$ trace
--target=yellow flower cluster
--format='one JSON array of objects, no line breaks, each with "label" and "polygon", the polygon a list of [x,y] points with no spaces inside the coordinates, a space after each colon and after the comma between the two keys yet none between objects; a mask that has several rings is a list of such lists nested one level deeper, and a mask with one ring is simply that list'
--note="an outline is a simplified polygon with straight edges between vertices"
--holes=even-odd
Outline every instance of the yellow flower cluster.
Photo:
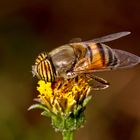
[{"label": "yellow flower cluster", "polygon": [[88,96],[90,89],[88,82],[86,78],[81,76],[78,76],[78,77],[66,80],[59,79],[54,83],[46,82],[42,80],[39,81],[38,84],[37,90],[40,92],[39,97],[41,101],[41,103],[45,105],[49,110],[55,114],[64,115],[68,115],[72,112],[73,112],[75,108],[79,105],[83,103],[84,99]]}]

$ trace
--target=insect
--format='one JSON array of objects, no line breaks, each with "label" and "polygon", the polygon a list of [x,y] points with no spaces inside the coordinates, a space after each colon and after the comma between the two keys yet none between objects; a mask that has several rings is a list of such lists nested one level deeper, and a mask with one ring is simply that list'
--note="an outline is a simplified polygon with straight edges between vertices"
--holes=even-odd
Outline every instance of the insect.
[{"label": "insect", "polygon": [[78,39],[67,44],[61,46],[55,49],[48,53],[44,52],[44,53],[39,54],[35,61],[35,65],[32,66],[32,73],[38,77],[40,79],[42,79],[48,82],[52,82],[56,79],[60,77],[64,78],[65,79],[73,78],[81,74],[85,74],[86,76],[87,77],[92,79],[92,81],[96,81],[97,84],[93,84],[93,89],[97,90],[106,88],[110,85],[107,81],[102,78],[98,77],[94,75],[93,76],[94,72],[110,70],[126,68],[132,67],[140,63],[140,57],[128,52],[121,50],[116,49],[112,49],[108,46],[103,43],[106,42],[114,40],[130,34],[130,32],[120,32],[98,38],[87,41],[82,41]]}]

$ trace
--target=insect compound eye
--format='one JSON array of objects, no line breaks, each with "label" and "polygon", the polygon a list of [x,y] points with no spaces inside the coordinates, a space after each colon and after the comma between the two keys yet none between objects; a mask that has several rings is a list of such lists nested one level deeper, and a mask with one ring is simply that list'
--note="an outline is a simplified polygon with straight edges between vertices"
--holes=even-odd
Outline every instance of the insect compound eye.
[{"label": "insect compound eye", "polygon": [[38,78],[46,81],[51,82],[55,80],[56,73],[55,69],[51,60],[51,57],[46,53],[41,53],[41,55],[40,53],[36,59],[35,64],[36,65],[32,66],[32,70],[33,76],[37,76]]}]

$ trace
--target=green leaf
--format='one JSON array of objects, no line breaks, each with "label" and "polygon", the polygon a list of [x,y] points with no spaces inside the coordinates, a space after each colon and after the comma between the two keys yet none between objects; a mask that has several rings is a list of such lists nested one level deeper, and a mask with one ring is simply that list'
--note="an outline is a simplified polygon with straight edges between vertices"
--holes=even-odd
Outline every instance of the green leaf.
[{"label": "green leaf", "polygon": [[35,104],[31,105],[28,109],[28,110],[37,109],[42,109],[46,111],[47,112],[51,113],[48,109],[47,107],[42,104]]},{"label": "green leaf", "polygon": [[52,125],[55,129],[55,131],[61,131],[62,132],[65,128],[65,121],[63,117],[56,116],[52,116],[54,117],[51,117],[52,121]]},{"label": "green leaf", "polygon": [[56,115],[55,114],[48,110],[48,108],[42,104],[35,104],[31,105],[28,109],[28,110],[37,109],[43,109],[44,111],[40,114],[47,117],[51,117]]},{"label": "green leaf", "polygon": [[76,128],[80,128],[82,125],[83,127],[83,125],[85,121],[85,116],[83,111],[82,113],[78,114],[80,115],[76,117]]},{"label": "green leaf", "polygon": [[74,116],[74,114],[69,115],[71,116],[66,117],[62,116],[64,117],[61,116],[57,117],[59,116],[51,117],[52,119],[52,126],[56,129],[54,130],[62,132],[65,131],[73,131],[82,126],[85,120],[84,112],[78,112],[80,113],[76,116]]},{"label": "green leaf", "polygon": [[83,103],[83,107],[87,107],[86,106],[92,98],[92,96],[88,96],[88,98],[87,96]]},{"label": "green leaf", "polygon": [[77,116],[79,112],[82,108],[82,106],[81,105],[77,105],[79,106],[75,108],[74,111],[74,116]]},{"label": "green leaf", "polygon": [[27,109],[30,110],[38,108],[41,109],[48,111],[50,110],[46,109],[48,108],[41,104],[34,104],[32,105]]},{"label": "green leaf", "polygon": [[44,110],[41,114],[43,116],[50,117],[55,114],[53,114],[53,113],[45,111]]}]

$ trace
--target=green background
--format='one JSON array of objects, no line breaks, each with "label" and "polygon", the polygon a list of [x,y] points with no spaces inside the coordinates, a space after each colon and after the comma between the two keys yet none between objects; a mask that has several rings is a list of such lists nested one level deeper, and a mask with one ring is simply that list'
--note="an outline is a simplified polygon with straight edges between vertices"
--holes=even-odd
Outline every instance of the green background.
[{"label": "green background", "polygon": [[[55,133],[51,125],[50,119],[40,116],[40,110],[35,110],[28,112],[27,109],[33,102],[33,98],[37,96],[36,85],[37,79],[33,78],[31,72],[31,68],[37,55],[44,50],[48,52],[54,48],[67,43],[71,38],[80,37],[84,40],[86,40],[116,32],[125,31],[131,31],[132,34],[124,38],[111,42],[106,43],[113,48],[125,50],[140,56],[140,4],[139,0],[128,1],[116,0],[53,0],[5,0],[0,2],[0,140],[62,140],[61,134]],[[132,69],[118,71],[104,72],[97,74],[109,81],[111,84],[110,88],[103,91],[99,91],[93,92],[93,99],[87,108],[86,113],[86,118],[87,120],[84,128],[78,130],[75,134],[75,139],[80,140],[140,140],[140,65]]]}]

